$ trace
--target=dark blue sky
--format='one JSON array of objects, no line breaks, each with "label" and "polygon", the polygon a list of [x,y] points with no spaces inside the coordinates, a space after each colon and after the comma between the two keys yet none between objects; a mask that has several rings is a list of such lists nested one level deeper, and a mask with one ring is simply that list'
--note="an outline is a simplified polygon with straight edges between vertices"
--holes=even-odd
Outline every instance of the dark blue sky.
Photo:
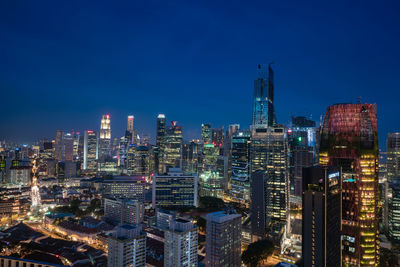
[{"label": "dark blue sky", "polygon": [[177,120],[184,128],[184,137],[189,138],[199,135],[201,122],[209,122],[215,127],[239,122],[246,129],[251,120],[253,81],[258,63],[275,62],[275,106],[279,123],[288,123],[291,115],[311,115],[318,121],[328,105],[339,102],[356,102],[359,95],[364,102],[377,102],[381,148],[387,131],[400,131],[399,101],[400,95],[400,5],[397,1],[325,1],[169,1],[13,1],[0,2],[0,95],[2,111],[0,126],[0,139],[10,139],[23,142],[32,141],[44,136],[53,137],[56,129],[99,129],[101,114],[111,113],[113,135],[122,136],[127,114],[135,114],[136,128],[154,138],[156,114],[165,113],[168,120]]}]

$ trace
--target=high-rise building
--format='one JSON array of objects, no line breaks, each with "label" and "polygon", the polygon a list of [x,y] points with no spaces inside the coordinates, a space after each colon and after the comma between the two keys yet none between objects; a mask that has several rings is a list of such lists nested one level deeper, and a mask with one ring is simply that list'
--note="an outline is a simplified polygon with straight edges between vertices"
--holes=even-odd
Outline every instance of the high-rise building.
[{"label": "high-rise building", "polygon": [[389,191],[391,196],[388,200],[388,228],[389,236],[392,240],[396,242],[400,242],[400,133],[389,133],[387,137],[387,156],[386,160],[387,176],[387,181],[389,185]]},{"label": "high-rise building", "polygon": [[30,186],[31,184],[31,175],[32,167],[30,166],[11,166],[9,170],[10,176],[9,183],[16,185],[25,186]]},{"label": "high-rise building", "polygon": [[133,134],[134,128],[134,117],[133,115],[129,115],[127,118],[127,131],[128,131]]},{"label": "high-rise building", "polygon": [[144,204],[135,200],[123,199],[118,199],[104,198],[104,217],[117,223],[122,224],[137,224],[143,222],[144,212]]},{"label": "high-rise building", "polygon": [[316,130],[316,122],[299,115],[299,117],[292,117],[292,126],[288,130],[288,136],[290,152],[289,158],[290,180],[291,188],[291,192],[295,195],[299,197],[302,195],[302,169],[305,167],[309,167],[314,165],[317,161]]},{"label": "high-rise building", "polygon": [[56,133],[55,144],[54,149],[55,147],[54,152],[55,153],[54,158],[58,161],[62,161],[63,159],[63,155],[64,141],[63,136],[64,138],[64,132],[60,130],[57,130]]},{"label": "high-rise building", "polygon": [[97,169],[96,154],[97,156],[97,135],[95,131],[87,130],[84,135],[84,165],[83,169],[84,169],[86,173],[95,173]]},{"label": "high-rise building", "polygon": [[118,226],[116,231],[113,232],[108,238],[108,267],[123,267],[130,266],[141,267],[145,267],[146,263],[146,234],[142,232],[142,228],[141,224],[137,225],[123,224],[125,225]]},{"label": "high-rise building", "polygon": [[155,169],[157,173],[162,173],[164,168],[163,163],[163,152],[162,154],[164,147],[164,139],[166,132],[166,118],[164,114],[159,114],[157,118],[157,123],[156,144],[156,148],[153,150],[154,154],[154,169]]},{"label": "high-rise building", "polygon": [[[278,238],[282,228],[286,226],[288,216],[289,194],[288,163],[288,141],[285,127],[279,126],[274,127],[253,127],[252,132],[250,152],[251,173],[258,171],[264,172],[264,175],[251,176],[251,185],[252,189],[251,198],[251,203],[252,214],[260,214],[267,217],[263,218],[252,217],[252,220],[265,220],[265,233],[274,238]],[[262,233],[264,229],[258,229],[256,233]],[[257,190],[262,190],[257,193],[253,192],[253,187]],[[256,209],[262,209],[261,211]]]},{"label": "high-rise building", "polygon": [[205,267],[211,267],[215,266],[224,267],[241,267],[241,261],[241,215],[229,210],[227,211],[221,211],[207,214],[206,218],[207,222],[206,227],[206,252]]},{"label": "high-rise building", "polygon": [[341,181],[340,169],[330,168],[316,167],[303,168],[302,201],[302,254],[304,266],[316,267],[323,266],[342,266],[341,261]]},{"label": "high-rise building", "polygon": [[377,266],[379,257],[378,200],[378,158],[379,154],[378,143],[376,105],[372,104],[337,104],[329,107],[326,112],[321,133],[321,137],[319,161],[322,166],[335,166],[342,169],[342,249],[343,266]]},{"label": "high-rise building", "polygon": [[135,162],[135,171],[134,175],[141,176],[149,177],[150,173],[150,159],[149,148],[146,146],[137,146],[135,150],[134,158]]},{"label": "high-rise building", "polygon": [[224,127],[220,127],[222,128],[213,128],[212,131],[212,143],[218,147],[222,147],[222,146],[224,142]]},{"label": "high-rise building", "polygon": [[204,144],[206,144],[210,143],[211,139],[211,125],[207,123],[206,124],[202,124],[202,139]]},{"label": "high-rise building", "polygon": [[248,131],[239,131],[234,134],[231,138],[231,168],[232,173],[231,184],[231,197],[241,202],[250,203],[250,145],[251,133]]},{"label": "high-rise building", "polygon": [[219,151],[219,147],[211,143],[203,144],[203,153],[201,170],[199,182],[200,182],[200,196],[223,197],[223,194],[226,187],[226,181],[223,173],[218,167]]},{"label": "high-rise building", "polygon": [[183,144],[182,149],[182,168],[183,172],[188,173],[198,173],[199,159],[199,150],[201,145],[199,144],[201,143],[196,140],[192,140],[191,142]]},{"label": "high-rise building", "polygon": [[182,137],[182,127],[177,125],[177,121],[172,121],[172,126],[169,126],[166,130],[161,151],[162,157],[162,164],[163,168],[163,172],[167,172],[169,168],[181,167],[181,159]]},{"label": "high-rise building", "polygon": [[153,196],[152,202],[153,208],[160,207],[197,207],[198,203],[198,178],[196,174],[186,174],[182,173],[180,169],[170,168],[168,174],[158,174],[153,177],[152,198]]},{"label": "high-rise building", "polygon": [[198,257],[197,253],[198,245],[198,228],[191,221],[179,218],[173,218],[169,225],[169,227],[164,229],[164,236],[165,240],[164,247],[164,266],[189,267],[194,267],[198,266]]},{"label": "high-rise building", "polygon": [[101,120],[100,131],[98,147],[98,159],[103,160],[111,155],[111,126],[110,115],[106,114],[107,115],[103,115]]},{"label": "high-rise building", "polygon": [[65,133],[64,136],[64,161],[73,161],[74,159],[74,138],[73,134],[69,133]]},{"label": "high-rise building", "polygon": [[136,149],[136,145],[132,144],[131,144],[127,146],[126,163],[125,165],[127,170],[128,175],[134,175],[136,172],[136,162],[135,157]]},{"label": "high-rise building", "polygon": [[274,74],[270,63],[268,66],[264,65],[258,65],[258,76],[254,83],[254,90],[253,119],[252,126],[257,125],[274,126],[276,122],[274,107]]}]

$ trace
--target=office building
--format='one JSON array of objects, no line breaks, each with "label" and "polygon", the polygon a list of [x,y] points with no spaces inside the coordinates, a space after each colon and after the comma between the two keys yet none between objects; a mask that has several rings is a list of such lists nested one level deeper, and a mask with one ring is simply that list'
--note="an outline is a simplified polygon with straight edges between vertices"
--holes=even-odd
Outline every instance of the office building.
[{"label": "office building", "polygon": [[58,161],[62,161],[63,159],[63,155],[64,141],[63,136],[64,138],[64,132],[61,130],[57,130],[56,133],[54,149],[54,158]]},{"label": "office building", "polygon": [[224,267],[241,267],[241,215],[233,212],[231,209],[226,211],[221,211],[207,214],[206,219],[207,222],[206,227],[206,252],[205,267],[211,267],[215,266]]},{"label": "office building", "polygon": [[291,191],[295,196],[301,197],[302,193],[302,169],[305,167],[309,167],[314,165],[317,161],[318,156],[317,153],[316,138],[316,134],[317,130],[315,121],[313,121],[302,116],[292,117],[292,126],[288,130],[288,136],[290,152],[289,159],[289,164]]},{"label": "office building", "polygon": [[168,174],[158,174],[153,177],[153,185],[152,189],[153,191],[152,198],[153,196],[152,202],[153,208],[158,207],[198,207],[198,178],[196,174],[186,174],[182,173],[180,169],[176,168],[170,168]]},{"label": "office building", "polygon": [[220,127],[222,128],[213,128],[212,131],[212,143],[216,146],[221,148],[224,142],[224,127]]},{"label": "office building", "polygon": [[400,133],[389,133],[387,137],[387,156],[386,160],[387,176],[387,181],[389,185],[389,191],[391,196],[388,200],[388,229],[389,237],[395,242],[400,242]]},{"label": "office building", "polygon": [[103,198],[118,198],[116,199],[124,198],[144,203],[145,199],[145,192],[146,182],[143,177],[121,176],[119,177],[115,177],[112,179],[103,181],[101,186],[102,188],[102,194]]},{"label": "office building", "polygon": [[274,74],[270,63],[268,66],[264,65],[258,65],[258,76],[254,83],[253,113],[252,126],[259,125],[270,126],[274,126],[276,122],[274,107]]},{"label": "office building", "polygon": [[150,173],[150,157],[149,148],[146,146],[137,146],[134,153],[135,167],[134,175],[139,176],[149,177]]},{"label": "office building", "polygon": [[132,225],[126,224],[118,227],[116,231],[111,234],[108,238],[108,267],[123,267],[130,266],[141,267],[145,267],[146,263],[146,234],[142,230],[142,225]]},{"label": "office building", "polygon": [[250,153],[251,133],[248,131],[239,131],[234,134],[231,138],[231,185],[230,194],[232,198],[236,200],[241,202],[250,203]]},{"label": "office building", "polygon": [[211,141],[211,125],[207,123],[201,125],[202,135],[203,144],[209,144]]},{"label": "office building", "polygon": [[155,164],[154,169],[155,169],[157,173],[163,173],[164,171],[163,158],[164,142],[164,138],[166,134],[166,118],[164,114],[159,114],[157,118],[157,124],[156,143],[156,147],[154,150]]},{"label": "office building", "polygon": [[144,204],[135,200],[123,199],[118,199],[104,198],[104,217],[117,223],[122,224],[137,224],[143,222],[144,212]]},{"label": "office building", "polygon": [[[251,180],[252,193],[251,196],[251,204],[252,214],[260,214],[266,218],[258,218],[253,215],[252,222],[254,220],[265,221],[265,229],[254,229],[256,223],[252,227],[258,235],[264,232],[274,238],[278,239],[283,227],[286,226],[288,216],[289,194],[288,163],[288,141],[285,127],[279,126],[274,127],[252,127],[252,133],[250,150],[251,172],[252,173]],[[258,171],[265,172],[263,174],[252,175]],[[264,237],[263,233],[260,238]],[[257,189],[257,193],[253,192]]]},{"label": "office building", "polygon": [[162,162],[162,172],[167,172],[169,168],[181,167],[181,159],[182,137],[182,127],[177,125],[177,121],[172,121],[172,126],[169,126],[166,130],[161,151],[162,159],[160,165]]},{"label": "office building", "polygon": [[[341,259],[341,217],[342,213],[341,206],[341,179],[340,170],[334,168],[330,169],[318,166],[303,169],[302,200],[302,255],[305,266],[315,267],[324,266],[342,266]],[[343,242],[350,242],[354,240],[350,239]]]},{"label": "office building", "polygon": [[108,157],[111,156],[111,124],[110,115],[106,114],[108,115],[103,115],[101,120],[100,131],[98,147],[98,159],[103,160],[104,160]]},{"label": "office building", "polygon": [[65,133],[63,139],[64,137],[64,158],[63,156],[64,161],[73,161],[74,159],[74,138],[73,134],[69,133]]},{"label": "office building", "polygon": [[84,135],[84,163],[83,168],[85,172],[91,174],[95,174],[97,169],[97,163],[96,159],[97,155],[97,135],[95,131],[87,130]]},{"label": "office building", "polygon": [[189,267],[194,267],[198,266],[198,257],[197,253],[198,245],[198,228],[191,221],[179,218],[174,218],[171,222],[168,228],[164,228],[164,236],[165,240],[164,245],[164,266]]},{"label": "office building", "polygon": [[329,106],[326,112],[321,133],[319,161],[322,166],[335,166],[342,169],[342,240],[343,266],[377,266],[379,257],[378,200],[378,142],[376,108],[375,104],[338,104]]}]

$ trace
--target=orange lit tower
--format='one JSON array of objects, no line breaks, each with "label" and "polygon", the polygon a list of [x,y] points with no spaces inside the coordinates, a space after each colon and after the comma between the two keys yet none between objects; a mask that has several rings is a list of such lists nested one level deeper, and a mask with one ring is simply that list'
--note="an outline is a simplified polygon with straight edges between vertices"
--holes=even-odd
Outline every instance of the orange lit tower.
[{"label": "orange lit tower", "polygon": [[321,132],[320,157],[320,164],[327,166],[336,166],[341,168],[343,173],[342,198],[342,258],[343,266],[378,266],[379,258],[379,234],[377,213],[378,205],[378,156],[379,152],[378,145],[376,104],[336,104],[327,108]]}]

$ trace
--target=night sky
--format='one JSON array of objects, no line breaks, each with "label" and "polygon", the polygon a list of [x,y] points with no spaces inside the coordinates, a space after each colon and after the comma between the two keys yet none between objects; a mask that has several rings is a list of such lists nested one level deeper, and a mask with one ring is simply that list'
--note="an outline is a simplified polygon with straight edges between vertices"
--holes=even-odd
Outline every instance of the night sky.
[{"label": "night sky", "polygon": [[154,139],[157,113],[165,113],[168,121],[175,120],[184,127],[185,139],[200,136],[200,123],[209,122],[214,128],[239,122],[246,129],[251,122],[253,87],[257,64],[274,62],[275,76],[275,105],[278,122],[288,124],[291,115],[305,115],[317,120],[324,114],[327,106],[336,103],[355,102],[360,95],[363,102],[377,103],[380,145],[383,149],[387,132],[400,130],[400,1],[389,1],[291,1],[81,1],[0,1],[0,95],[1,103],[0,138],[22,142],[31,142],[43,137],[53,137],[57,129],[71,130],[99,129],[102,114],[112,114],[112,135],[121,137],[126,127],[126,115],[135,114],[135,128],[141,133],[147,133]]}]

